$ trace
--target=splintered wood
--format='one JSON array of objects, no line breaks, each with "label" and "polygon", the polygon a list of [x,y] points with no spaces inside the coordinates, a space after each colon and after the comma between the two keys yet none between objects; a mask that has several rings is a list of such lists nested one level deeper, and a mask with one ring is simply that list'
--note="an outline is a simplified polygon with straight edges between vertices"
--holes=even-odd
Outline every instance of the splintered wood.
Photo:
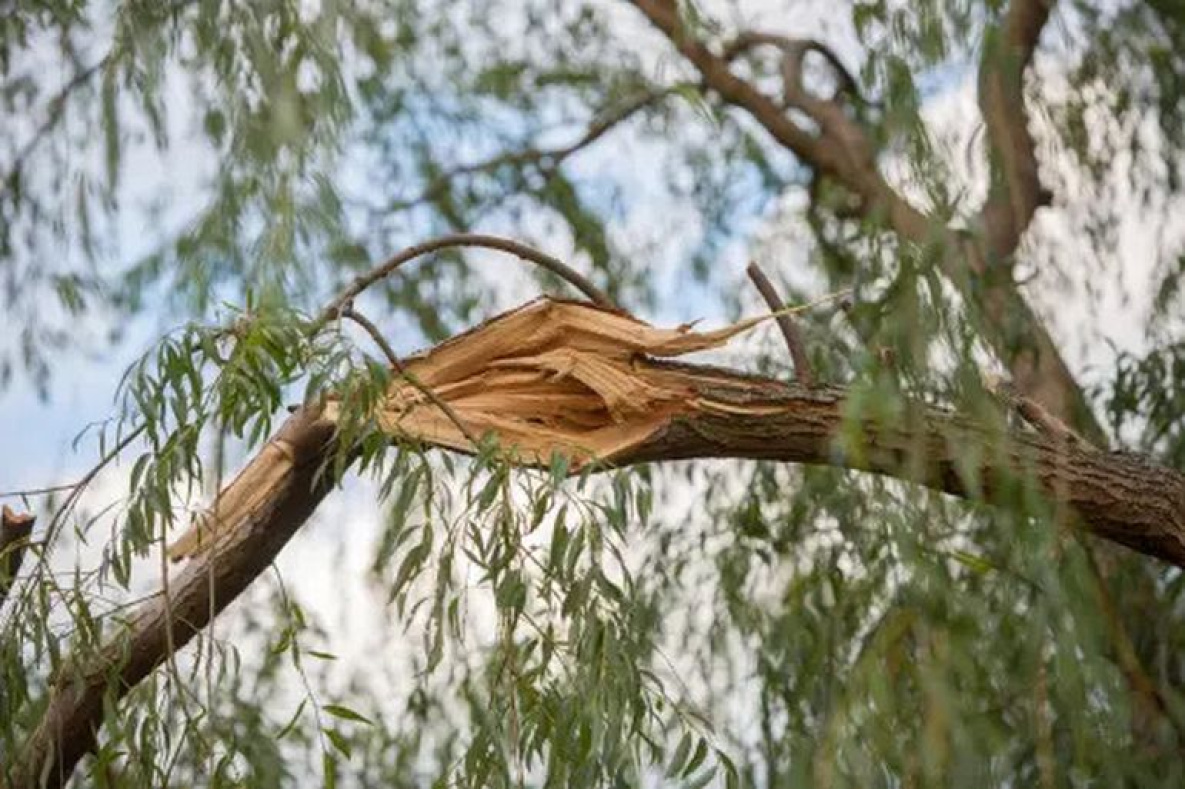
[{"label": "splintered wood", "polygon": [[[462,451],[473,448],[451,417],[423,393],[425,388],[445,402],[473,436],[494,432],[501,446],[525,464],[546,464],[556,452],[566,457],[574,470],[594,460],[608,461],[624,450],[641,443],[676,416],[704,407],[679,374],[645,362],[647,357],[673,357],[718,346],[765,318],[752,319],[712,332],[694,332],[688,326],[661,330],[623,313],[580,302],[541,298],[486,322],[406,362],[406,376],[394,379],[377,421],[394,438],[414,439]],[[326,417],[336,421],[340,404],[330,399]]]},{"label": "splintered wood", "polygon": [[[454,415],[472,435],[480,437],[492,431],[502,448],[523,464],[548,464],[556,452],[565,457],[574,471],[593,461],[607,461],[648,439],[677,416],[721,408],[699,397],[685,374],[653,362],[654,357],[673,357],[719,346],[772,315],[749,319],[712,332],[693,332],[689,326],[661,330],[621,312],[581,302],[541,298],[488,321],[406,362],[404,375],[394,377],[376,420],[392,438],[465,451],[474,448],[452,419]],[[271,492],[294,470],[294,461],[279,437],[258,453],[168,552],[175,561],[208,549],[222,535],[266,506]],[[325,405],[322,418],[337,423],[342,405],[331,395]],[[451,416],[425,395],[425,389],[451,408]]]}]

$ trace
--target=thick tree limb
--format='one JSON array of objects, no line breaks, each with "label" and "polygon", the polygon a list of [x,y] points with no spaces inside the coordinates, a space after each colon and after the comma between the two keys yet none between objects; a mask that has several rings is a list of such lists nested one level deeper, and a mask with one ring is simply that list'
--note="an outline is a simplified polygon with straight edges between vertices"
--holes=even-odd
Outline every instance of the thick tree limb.
[{"label": "thick tree limb", "polygon": [[1011,255],[1038,207],[1048,204],[1049,196],[1040,183],[1034,141],[1027,125],[1028,119],[1023,96],[1024,76],[1055,0],[1011,0],[1001,27],[989,31],[985,39],[979,77],[979,103],[986,129],[992,173],[992,188],[979,216],[991,257],[998,259]]},{"label": "thick tree limb", "polygon": [[[527,450],[515,456],[546,463],[547,452],[573,448],[574,438],[606,448],[597,458],[578,453],[573,468],[593,460],[616,466],[705,457],[734,457],[829,465],[893,476],[961,497],[994,502],[1003,484],[1029,478],[1078,512],[1094,534],[1185,568],[1185,474],[1132,457],[1085,450],[1039,434],[985,427],[953,413],[920,403],[906,403],[903,412],[887,420],[861,419],[853,432],[847,391],[833,387],[804,387],[728,370],[660,361],[651,354],[673,356],[722,343],[752,322],[709,333],[656,329],[613,310],[578,303],[541,300],[461,335],[407,364],[471,425],[496,424],[504,445],[522,443],[507,437],[526,436]],[[155,599],[135,614],[126,631],[57,675],[41,723],[1,775],[9,789],[64,785],[80,759],[94,748],[106,700],[121,698],[175,650],[183,647],[262,572],[329,491],[333,481],[325,471],[334,452],[332,402],[324,409],[299,409],[221,496],[215,516],[227,526],[169,586],[171,600]],[[408,402],[415,390],[407,382],[393,381],[391,417],[378,419],[394,436],[409,436],[445,448],[465,449],[464,437],[430,402]],[[524,349],[491,341],[513,333],[530,347]],[[531,445],[532,431],[545,437]],[[534,399],[527,409],[522,394]]]}]

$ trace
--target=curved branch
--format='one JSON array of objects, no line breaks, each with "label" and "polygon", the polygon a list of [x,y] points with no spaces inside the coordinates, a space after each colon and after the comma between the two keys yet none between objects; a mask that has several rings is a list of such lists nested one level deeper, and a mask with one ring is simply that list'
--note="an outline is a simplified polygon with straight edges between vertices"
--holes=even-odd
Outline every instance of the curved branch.
[{"label": "curved branch", "polygon": [[990,254],[995,258],[1005,258],[1013,253],[1037,208],[1049,204],[1051,196],[1041,185],[1033,138],[1028,128],[1028,119],[1023,96],[1024,76],[1055,0],[1011,0],[1001,27],[989,30],[985,37],[979,75],[979,104],[985,125],[991,171],[991,189],[979,215]]},{"label": "curved branch", "polygon": [[389,276],[403,265],[418,257],[447,248],[470,247],[487,248],[505,252],[544,268],[568,282],[598,305],[612,307],[612,302],[607,295],[581,274],[557,259],[519,242],[495,236],[478,234],[456,234],[438,238],[404,249],[389,259],[356,278],[333,300],[322,311],[314,321],[315,325],[324,324],[334,319],[356,297],[375,283]]}]

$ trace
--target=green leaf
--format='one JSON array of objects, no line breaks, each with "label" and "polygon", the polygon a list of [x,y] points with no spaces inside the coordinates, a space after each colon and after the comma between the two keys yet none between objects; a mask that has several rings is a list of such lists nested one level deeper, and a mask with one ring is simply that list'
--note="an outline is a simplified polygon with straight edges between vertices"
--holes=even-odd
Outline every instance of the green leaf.
[{"label": "green leaf", "polygon": [[352,749],[348,740],[339,731],[332,729],[325,729],[324,733],[336,749],[348,759],[352,753]]},{"label": "green leaf", "polygon": [[327,704],[322,707],[323,711],[330,715],[341,719],[346,720],[364,723],[368,725],[374,725],[371,720],[352,709],[342,705]]}]

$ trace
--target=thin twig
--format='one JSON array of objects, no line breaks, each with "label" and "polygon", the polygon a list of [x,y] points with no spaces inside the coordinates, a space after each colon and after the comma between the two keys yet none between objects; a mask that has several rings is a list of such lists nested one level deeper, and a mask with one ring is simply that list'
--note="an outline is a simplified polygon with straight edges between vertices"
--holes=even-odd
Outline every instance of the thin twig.
[{"label": "thin twig", "polygon": [[785,306],[771,282],[754,260],[747,268],[747,274],[773,313],[779,313],[776,319],[792,359],[796,378],[803,386],[812,387],[816,384],[813,372],[798,325],[790,314],[785,311]]},{"label": "thin twig", "polygon": [[90,483],[100,470],[145,430],[142,424],[124,438],[109,452],[101,458],[96,465],[81,478],[75,482],[59,484],[36,488],[20,489],[0,492],[0,498],[21,498],[51,494],[56,492],[73,491]]},{"label": "thin twig", "polygon": [[20,569],[36,517],[28,513],[18,514],[5,505],[0,510],[0,607],[2,607]]},{"label": "thin twig", "polygon": [[476,449],[479,445],[478,439],[464,423],[453,408],[428,387],[408,372],[390,345],[374,323],[354,309],[352,305],[347,305],[340,313],[342,318],[352,320],[365,330],[372,339],[380,348],[388,360],[392,368],[446,415],[462,434]]},{"label": "thin twig", "polygon": [[351,320],[363,328],[381,350],[392,368],[399,373],[404,373],[405,369],[398,356],[374,323],[361,313],[355,310],[352,305],[348,305],[340,312],[341,318]]}]

